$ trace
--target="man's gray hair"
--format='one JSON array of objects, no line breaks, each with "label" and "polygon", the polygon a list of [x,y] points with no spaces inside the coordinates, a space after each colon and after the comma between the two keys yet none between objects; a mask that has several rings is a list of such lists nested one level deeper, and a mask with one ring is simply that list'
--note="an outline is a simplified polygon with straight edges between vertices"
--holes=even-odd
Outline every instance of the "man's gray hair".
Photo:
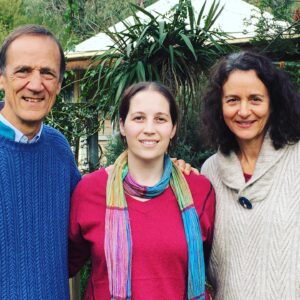
[{"label": "man's gray hair", "polygon": [[4,41],[0,49],[0,74],[3,74],[5,72],[7,51],[12,42],[18,38],[22,36],[28,35],[43,36],[49,37],[55,42],[59,49],[60,57],[60,70],[59,81],[62,82],[65,69],[65,59],[63,50],[61,44],[53,34],[45,28],[39,25],[26,25],[17,28],[8,35]]}]

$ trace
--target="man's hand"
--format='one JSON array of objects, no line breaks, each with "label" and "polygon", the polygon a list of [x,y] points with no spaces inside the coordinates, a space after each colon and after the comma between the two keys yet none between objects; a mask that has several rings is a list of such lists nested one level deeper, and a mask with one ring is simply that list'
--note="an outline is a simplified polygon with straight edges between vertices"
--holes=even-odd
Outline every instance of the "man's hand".
[{"label": "man's hand", "polygon": [[185,162],[184,160],[175,158],[171,158],[171,159],[180,169],[185,175],[188,175],[192,172],[197,175],[201,174],[200,173],[197,169],[192,167],[190,164]]}]

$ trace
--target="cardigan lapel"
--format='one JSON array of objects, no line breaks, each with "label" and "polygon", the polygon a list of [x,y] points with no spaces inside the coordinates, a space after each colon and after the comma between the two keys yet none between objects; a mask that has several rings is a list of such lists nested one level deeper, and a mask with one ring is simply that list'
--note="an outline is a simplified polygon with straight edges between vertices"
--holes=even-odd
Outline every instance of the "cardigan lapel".
[{"label": "cardigan lapel", "polygon": [[246,183],[245,181],[241,165],[237,156],[232,150],[229,155],[225,155],[218,151],[217,156],[219,172],[222,180],[225,185],[231,189],[235,190],[237,193],[237,199],[242,196],[245,197],[252,202],[257,202],[265,199],[270,189],[278,162],[287,150],[288,146],[278,150],[274,149],[271,139],[268,133],[267,133],[264,140],[256,165],[254,172],[250,180]]}]

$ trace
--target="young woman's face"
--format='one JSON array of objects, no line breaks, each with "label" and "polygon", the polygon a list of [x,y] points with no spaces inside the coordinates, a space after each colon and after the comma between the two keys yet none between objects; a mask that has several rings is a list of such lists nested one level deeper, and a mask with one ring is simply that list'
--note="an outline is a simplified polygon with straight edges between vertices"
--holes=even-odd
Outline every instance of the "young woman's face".
[{"label": "young woman's face", "polygon": [[128,152],[131,157],[140,160],[160,160],[164,155],[168,148],[170,141],[176,133],[176,126],[173,125],[170,113],[170,106],[167,100],[163,95],[156,91],[150,90],[144,90],[139,92],[131,98],[129,110],[125,120],[120,120],[120,129],[121,133],[126,139],[128,147]]},{"label": "young woman's face", "polygon": [[259,141],[257,142],[262,143],[266,127],[270,114],[270,101],[268,91],[265,85],[257,76],[254,70],[245,71],[237,70],[231,73],[223,86],[222,106],[224,121],[228,127],[235,136],[239,144],[246,142]]}]

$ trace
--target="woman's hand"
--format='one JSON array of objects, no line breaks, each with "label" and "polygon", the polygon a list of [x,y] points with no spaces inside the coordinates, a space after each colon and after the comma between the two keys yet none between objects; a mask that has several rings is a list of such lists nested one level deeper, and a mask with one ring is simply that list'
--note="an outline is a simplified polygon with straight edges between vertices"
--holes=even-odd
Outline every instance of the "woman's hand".
[{"label": "woman's hand", "polygon": [[111,175],[109,174],[113,171],[114,165],[110,165],[106,167],[105,170],[108,175]]},{"label": "woman's hand", "polygon": [[192,167],[190,164],[185,162],[184,160],[175,158],[171,158],[171,159],[180,169],[185,175],[188,175],[192,172],[197,175],[201,174],[200,173],[197,169]]}]

